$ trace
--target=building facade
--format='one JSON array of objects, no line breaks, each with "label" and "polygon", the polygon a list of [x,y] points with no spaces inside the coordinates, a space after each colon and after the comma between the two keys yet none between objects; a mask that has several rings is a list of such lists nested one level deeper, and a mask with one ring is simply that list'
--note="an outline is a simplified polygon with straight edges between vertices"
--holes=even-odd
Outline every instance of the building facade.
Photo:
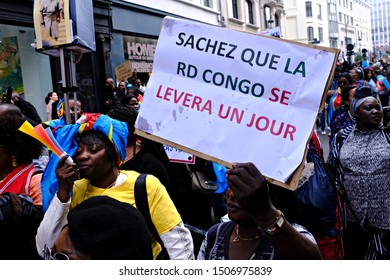
[{"label": "building facade", "polygon": [[355,26],[356,30],[355,29],[354,51],[356,54],[362,57],[370,58],[373,51],[372,30],[371,21],[371,17],[373,9],[372,5],[371,5],[366,1],[358,0],[354,0],[353,5],[353,22]]},{"label": "building facade", "polygon": [[297,41],[303,43],[315,44],[323,46],[329,46],[328,32],[328,19],[327,4],[326,0],[308,1],[303,2],[292,0],[285,0],[286,28],[286,39]]},{"label": "building facade", "polygon": [[372,33],[373,51],[372,55],[375,60],[382,58],[389,58],[390,50],[390,0],[366,0],[372,6],[371,19]]},{"label": "building facade", "polygon": [[262,33],[263,34],[270,31],[278,32],[281,37],[283,37],[283,32],[282,28],[284,19],[283,0],[267,0],[263,1],[255,0],[221,0],[221,14],[223,26],[229,29],[251,33],[256,34]]},{"label": "building facade", "polygon": [[[105,0],[93,0],[93,10],[96,51],[84,53],[80,61],[76,65],[77,86],[79,87],[79,94],[83,97],[85,110],[91,112],[104,112],[103,93],[106,77],[112,77],[116,80],[116,68],[129,60],[133,68],[141,79],[146,83],[150,74],[153,61],[154,51],[164,16],[171,16],[195,20],[213,25],[222,26],[219,0],[198,1],[170,0],[139,1]],[[33,18],[33,0],[0,0],[0,95],[9,85],[35,106],[42,119],[46,118],[44,97],[51,91],[56,89],[57,82],[62,79],[61,70],[61,64],[59,58],[37,52],[33,46],[35,36]]]}]

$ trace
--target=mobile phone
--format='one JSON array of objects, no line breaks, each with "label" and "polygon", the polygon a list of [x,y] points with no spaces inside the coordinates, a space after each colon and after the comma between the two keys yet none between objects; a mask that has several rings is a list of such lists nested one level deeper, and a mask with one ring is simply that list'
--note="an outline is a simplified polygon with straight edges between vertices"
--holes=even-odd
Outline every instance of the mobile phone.
[{"label": "mobile phone", "polygon": [[12,87],[8,87],[6,91],[6,94],[5,103],[11,103],[11,99],[13,90]]},{"label": "mobile phone", "polygon": [[383,112],[383,125],[386,126],[389,124],[390,120],[390,106],[386,106],[382,108]]}]

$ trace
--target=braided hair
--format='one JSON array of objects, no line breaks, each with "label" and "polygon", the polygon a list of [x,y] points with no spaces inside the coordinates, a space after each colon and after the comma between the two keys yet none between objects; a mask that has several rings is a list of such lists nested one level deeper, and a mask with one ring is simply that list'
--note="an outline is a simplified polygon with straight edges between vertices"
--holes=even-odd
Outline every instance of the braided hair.
[{"label": "braided hair", "polygon": [[8,150],[12,152],[15,156],[15,158],[18,163],[27,162],[31,162],[34,158],[38,158],[40,156],[43,147],[41,143],[32,137],[20,131],[19,132],[19,127],[23,124],[25,120],[22,116],[18,114],[13,113],[11,114],[0,114],[0,144],[6,146]]},{"label": "braided hair", "polygon": [[135,141],[135,137],[134,133],[135,129],[135,122],[138,115],[138,111],[133,108],[127,105],[121,104],[116,104],[111,108],[107,114],[107,116],[111,117],[112,119],[116,119],[118,120],[126,123],[128,128],[128,136],[127,141],[129,144],[134,142]]},{"label": "braided hair", "polygon": [[163,145],[154,141],[134,135],[135,127],[135,123],[138,115],[138,111],[130,106],[121,104],[116,104],[118,105],[113,106],[107,114],[110,117],[126,123],[129,131],[128,138],[128,142],[127,140],[128,145],[131,143],[135,144],[136,138],[141,139],[143,146],[160,159],[166,166],[170,164],[169,159],[164,149]]}]

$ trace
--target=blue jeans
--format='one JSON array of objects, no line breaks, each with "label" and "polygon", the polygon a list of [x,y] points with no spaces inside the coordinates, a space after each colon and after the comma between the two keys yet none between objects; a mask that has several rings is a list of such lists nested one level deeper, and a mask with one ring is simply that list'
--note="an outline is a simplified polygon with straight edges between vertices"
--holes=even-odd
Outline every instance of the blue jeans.
[{"label": "blue jeans", "polygon": [[325,108],[323,108],[321,112],[318,115],[317,123],[317,127],[321,127],[320,128],[323,133],[325,130],[326,123],[325,120]]}]

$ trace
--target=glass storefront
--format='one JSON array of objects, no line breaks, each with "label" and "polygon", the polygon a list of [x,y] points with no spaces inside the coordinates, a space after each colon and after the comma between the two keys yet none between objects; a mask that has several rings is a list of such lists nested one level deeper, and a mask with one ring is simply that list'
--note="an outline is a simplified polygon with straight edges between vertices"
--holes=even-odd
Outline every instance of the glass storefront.
[{"label": "glass storefront", "polygon": [[34,42],[34,30],[33,28],[10,25],[0,24],[0,94],[2,95],[7,87],[11,87],[28,101],[34,105],[38,112],[42,120],[46,120],[46,109],[45,98],[48,93],[53,90],[50,60],[49,56],[36,52],[34,47],[30,45]]}]

